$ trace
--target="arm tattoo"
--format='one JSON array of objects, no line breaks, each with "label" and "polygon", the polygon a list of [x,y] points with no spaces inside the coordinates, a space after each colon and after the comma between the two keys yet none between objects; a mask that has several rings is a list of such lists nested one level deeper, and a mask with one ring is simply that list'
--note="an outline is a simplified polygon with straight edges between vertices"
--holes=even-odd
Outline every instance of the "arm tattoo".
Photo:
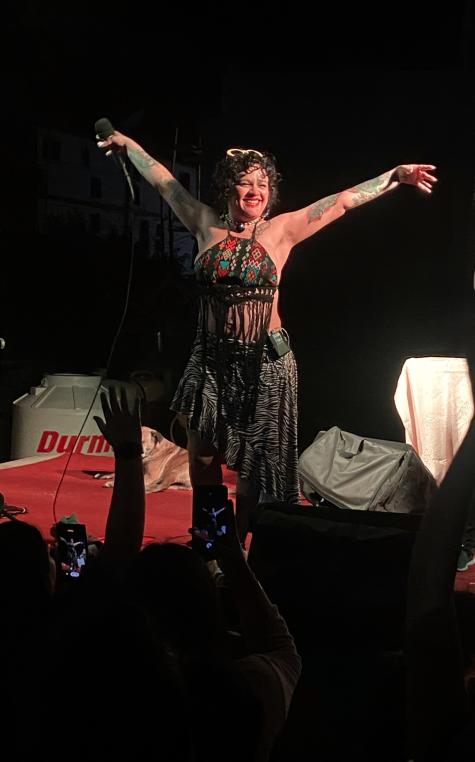
[{"label": "arm tattoo", "polygon": [[354,207],[361,205],[373,199],[386,190],[391,181],[392,171],[383,174],[373,179],[364,182],[350,189],[350,192],[352,196],[351,202],[351,206]]},{"label": "arm tattoo", "polygon": [[152,167],[157,164],[156,160],[151,157],[144,151],[138,151],[135,149],[128,149],[128,156],[139,171],[150,169]]},{"label": "arm tattoo", "polygon": [[169,198],[169,203],[173,204],[177,206],[192,206],[194,199],[186,190],[177,180],[173,180],[171,184],[173,185],[173,189],[171,194]]},{"label": "arm tattoo", "polygon": [[318,201],[309,208],[308,215],[308,222],[321,219],[325,211],[329,208],[335,205],[336,201],[338,197],[338,194],[333,194]]}]

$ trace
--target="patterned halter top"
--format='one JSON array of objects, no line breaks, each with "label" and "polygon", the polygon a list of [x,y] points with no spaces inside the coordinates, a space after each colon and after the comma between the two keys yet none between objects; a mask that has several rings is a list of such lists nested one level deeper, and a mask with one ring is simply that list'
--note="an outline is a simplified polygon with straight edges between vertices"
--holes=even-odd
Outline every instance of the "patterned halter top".
[{"label": "patterned halter top", "polygon": [[276,266],[262,245],[255,239],[254,234],[249,240],[233,236],[228,232],[227,237],[219,243],[214,245],[200,256],[195,263],[195,270],[198,281],[214,284],[221,282],[245,286],[270,286],[277,287],[278,281]]},{"label": "patterned halter top", "polygon": [[256,225],[250,238],[239,238],[228,233],[225,239],[204,252],[194,263],[200,302],[197,339],[203,348],[203,357],[210,361],[215,369],[218,393],[218,410],[222,409],[222,402],[227,389],[234,388],[241,403],[238,410],[227,412],[227,420],[237,427],[247,425],[254,413],[262,355],[270,322],[274,297],[278,283],[277,268],[265,249],[255,238]]}]

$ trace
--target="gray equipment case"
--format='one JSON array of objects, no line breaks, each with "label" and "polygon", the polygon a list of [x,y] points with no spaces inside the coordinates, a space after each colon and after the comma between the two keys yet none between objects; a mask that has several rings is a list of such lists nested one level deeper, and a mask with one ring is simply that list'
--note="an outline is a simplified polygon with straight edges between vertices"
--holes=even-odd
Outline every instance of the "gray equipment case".
[{"label": "gray equipment case", "polygon": [[340,508],[362,511],[378,511],[394,513],[423,514],[437,489],[436,481],[412,447],[408,444],[363,437],[343,431],[335,426],[327,431],[320,431],[313,442],[300,456],[298,464],[302,492],[313,504],[320,505],[323,501]]}]

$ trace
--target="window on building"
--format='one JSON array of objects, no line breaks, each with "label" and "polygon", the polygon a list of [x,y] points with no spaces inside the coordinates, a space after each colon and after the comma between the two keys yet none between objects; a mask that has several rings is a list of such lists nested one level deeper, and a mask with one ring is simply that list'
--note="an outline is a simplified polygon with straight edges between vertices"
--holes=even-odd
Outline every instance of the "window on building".
[{"label": "window on building", "polygon": [[101,178],[92,177],[90,183],[90,192],[91,198],[95,198],[99,199],[102,198],[102,183]]}]

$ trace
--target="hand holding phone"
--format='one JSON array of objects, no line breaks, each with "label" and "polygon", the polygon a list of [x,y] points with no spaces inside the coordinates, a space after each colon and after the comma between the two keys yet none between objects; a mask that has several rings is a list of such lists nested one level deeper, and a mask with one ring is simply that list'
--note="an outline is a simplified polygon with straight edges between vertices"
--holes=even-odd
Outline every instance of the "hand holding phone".
[{"label": "hand holding phone", "polygon": [[200,485],[193,488],[192,539],[191,546],[206,560],[216,559],[216,540],[230,532],[230,520],[234,521],[232,502],[228,500],[228,494],[226,485]]},{"label": "hand holding phone", "polygon": [[57,563],[60,572],[68,578],[77,579],[81,577],[85,569],[87,562],[88,548],[86,528],[85,524],[73,523],[59,522],[56,524],[57,554]]}]

